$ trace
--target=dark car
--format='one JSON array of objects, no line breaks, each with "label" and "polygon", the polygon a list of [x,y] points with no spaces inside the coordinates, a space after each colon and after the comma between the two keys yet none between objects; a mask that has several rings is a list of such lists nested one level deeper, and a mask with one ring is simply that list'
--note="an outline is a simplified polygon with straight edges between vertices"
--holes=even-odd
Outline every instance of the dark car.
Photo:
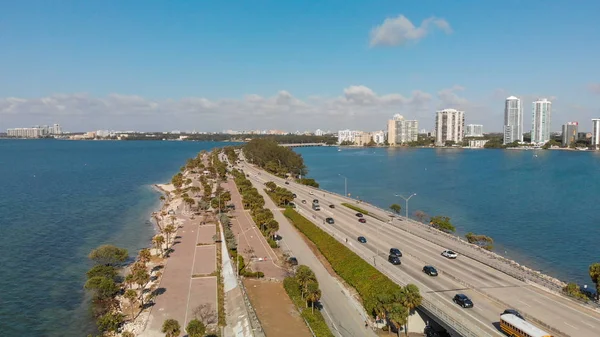
[{"label": "dark car", "polygon": [[326,222],[329,224],[334,224],[334,219],[330,217],[329,217],[325,219],[325,223]]},{"label": "dark car", "polygon": [[361,217],[358,221],[361,223],[366,223],[366,219],[362,218]]},{"label": "dark car", "polygon": [[507,314],[511,314],[516,316],[524,320],[523,316],[516,310],[514,309],[506,309],[502,314],[502,315]]},{"label": "dark car", "polygon": [[330,208],[334,209],[335,207],[335,205],[334,204],[330,204],[329,207]]},{"label": "dark car", "polygon": [[304,200],[300,201],[304,204],[306,204],[306,200]]},{"label": "dark car", "polygon": [[286,183],[284,184],[289,185],[289,182],[287,181],[284,182]]},{"label": "dark car", "polygon": [[319,202],[319,200],[318,199],[314,199],[313,202],[314,204],[318,204]]},{"label": "dark car", "polygon": [[293,257],[289,257],[287,260],[288,263],[293,266],[297,266],[298,265],[298,261],[297,258]]},{"label": "dark car", "polygon": [[354,214],[358,217],[363,217],[363,214],[359,212],[359,213]]},{"label": "dark car", "polygon": [[454,302],[464,308],[471,308],[473,307],[473,303],[466,295],[462,294],[456,294],[453,299]]},{"label": "dark car", "polygon": [[367,241],[365,237],[361,236],[360,236],[356,239],[361,243],[367,243]]},{"label": "dark car", "polygon": [[388,257],[388,261],[394,265],[401,265],[401,261],[399,257],[395,255],[391,255],[391,253]]},{"label": "dark car", "polygon": [[296,193],[292,194],[293,198],[296,198],[298,196],[295,194]]},{"label": "dark car", "polygon": [[401,251],[397,248],[390,248],[389,254],[392,255],[399,257],[402,257],[402,255]]},{"label": "dark car", "polygon": [[423,272],[428,275],[431,276],[438,276],[438,271],[432,266],[428,265],[423,267]]}]

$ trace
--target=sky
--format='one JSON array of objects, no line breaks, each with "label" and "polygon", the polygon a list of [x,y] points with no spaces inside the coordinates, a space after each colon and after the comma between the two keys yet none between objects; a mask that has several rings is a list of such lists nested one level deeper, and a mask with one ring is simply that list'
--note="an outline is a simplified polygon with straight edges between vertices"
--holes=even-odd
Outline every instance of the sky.
[{"label": "sky", "polygon": [[559,130],[566,121],[579,121],[580,130],[591,131],[591,118],[600,117],[600,24],[596,15],[600,12],[600,1],[526,0],[483,1],[479,0],[433,1],[385,0],[367,1],[317,0],[164,1],[133,0],[73,1],[20,0],[0,2],[0,129],[58,123],[67,131],[84,131],[101,129],[151,131],[187,130],[206,131],[274,129],[290,131],[355,129],[369,131],[385,129],[387,120],[397,113],[419,121],[420,129],[433,129],[436,109],[455,108],[465,111],[466,124],[483,124],[485,132],[502,131],[505,98],[514,95],[523,99],[525,131],[531,128],[531,101],[543,97],[553,100],[551,130]]}]

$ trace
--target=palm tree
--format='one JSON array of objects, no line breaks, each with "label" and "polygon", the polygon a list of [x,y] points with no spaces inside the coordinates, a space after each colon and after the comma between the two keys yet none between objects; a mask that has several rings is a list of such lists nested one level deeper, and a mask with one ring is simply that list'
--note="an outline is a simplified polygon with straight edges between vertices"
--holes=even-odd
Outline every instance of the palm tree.
[{"label": "palm tree", "polygon": [[164,232],[166,235],[167,236],[166,241],[166,250],[169,250],[170,237],[171,235],[172,234],[176,232],[176,229],[174,225],[170,224],[171,225],[167,225],[164,229]]},{"label": "palm tree", "polygon": [[138,296],[136,291],[132,289],[129,289],[125,292],[124,297],[129,301],[131,308],[131,318],[134,319],[134,305],[137,301],[137,296]]},{"label": "palm tree", "polygon": [[168,319],[164,321],[162,328],[162,332],[165,333],[165,337],[175,337],[179,336],[181,332],[180,329],[180,325],[178,321],[174,319]]},{"label": "palm tree", "polygon": [[[402,293],[401,302],[404,307],[407,308],[409,316],[414,310],[420,305],[422,301],[422,297],[417,286],[413,284],[409,284],[402,289]],[[408,337],[408,318],[406,321],[406,327],[405,332]]]},{"label": "palm tree", "polygon": [[311,304],[311,308],[313,314],[314,312],[314,304],[320,300],[321,296],[321,291],[318,286],[318,283],[314,281],[310,281],[307,285],[306,297],[307,303],[310,302]]},{"label": "palm tree", "polygon": [[140,251],[138,255],[138,261],[139,261],[145,265],[145,264],[149,262],[151,258],[151,254],[149,249],[145,248],[141,250]]},{"label": "palm tree", "polygon": [[300,265],[297,270],[296,273],[296,279],[300,286],[303,299],[304,297],[308,283],[313,282],[317,282],[316,277],[313,271],[308,267],[304,265]]},{"label": "palm tree", "polygon": [[162,245],[164,244],[165,240],[163,236],[161,235],[156,235],[153,239],[153,243],[154,243],[158,252],[157,254],[161,254],[162,256]]},{"label": "palm tree", "polygon": [[129,289],[132,289],[132,285],[135,283],[135,279],[133,273],[131,273],[126,275],[124,282],[128,285]]},{"label": "palm tree", "polygon": [[204,336],[206,332],[206,328],[204,324],[200,321],[197,319],[192,319],[188,324],[186,328],[186,332],[187,332],[189,337],[200,337]]},{"label": "palm tree", "polygon": [[137,270],[134,275],[135,281],[135,283],[139,286],[140,290],[140,295],[141,305],[143,309],[144,303],[144,291],[145,287],[150,280],[150,276],[147,270],[145,268],[143,269]]},{"label": "palm tree", "polygon": [[400,336],[400,327],[406,324],[408,316],[408,311],[401,303],[397,302],[392,302],[394,303],[389,304],[387,308],[387,317],[397,329],[397,335]]}]

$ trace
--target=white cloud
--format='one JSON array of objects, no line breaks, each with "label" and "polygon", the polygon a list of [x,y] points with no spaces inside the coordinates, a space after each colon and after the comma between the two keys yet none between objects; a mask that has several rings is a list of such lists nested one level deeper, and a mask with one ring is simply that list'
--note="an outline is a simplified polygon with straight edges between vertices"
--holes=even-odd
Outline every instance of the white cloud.
[{"label": "white cloud", "polygon": [[430,33],[432,29],[437,28],[448,34],[452,33],[452,29],[446,20],[439,18],[431,17],[424,20],[418,28],[407,18],[403,14],[393,18],[386,18],[383,23],[373,28],[370,35],[370,46],[394,46],[403,45],[410,41],[418,41],[425,37]]},{"label": "white cloud", "polygon": [[322,128],[355,127],[379,129],[384,127],[386,118],[398,112],[409,114],[428,110],[433,95],[420,91],[414,91],[408,96],[395,93],[381,95],[366,86],[358,85],[345,88],[342,95],[335,97],[324,97],[312,96],[305,100],[297,98],[287,91],[281,91],[271,97],[249,94],[240,99],[228,99],[212,100],[201,97],[190,97],[178,99],[153,100],[133,95],[111,94],[105,97],[95,97],[85,93],[65,94],[56,94],[40,98],[0,98],[0,120],[3,128],[45,124],[60,123],[72,130],[111,129],[162,130],[175,129],[217,131],[225,129],[265,129],[276,128],[288,130]]}]

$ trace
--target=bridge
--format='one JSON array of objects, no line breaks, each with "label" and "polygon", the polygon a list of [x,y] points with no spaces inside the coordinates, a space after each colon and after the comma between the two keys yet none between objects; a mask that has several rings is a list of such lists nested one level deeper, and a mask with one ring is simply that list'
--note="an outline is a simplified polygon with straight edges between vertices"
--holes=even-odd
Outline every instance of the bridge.
[{"label": "bridge", "polygon": [[327,144],[323,143],[296,143],[294,144],[279,144],[280,146],[289,147],[313,147],[324,146],[328,146]]}]

